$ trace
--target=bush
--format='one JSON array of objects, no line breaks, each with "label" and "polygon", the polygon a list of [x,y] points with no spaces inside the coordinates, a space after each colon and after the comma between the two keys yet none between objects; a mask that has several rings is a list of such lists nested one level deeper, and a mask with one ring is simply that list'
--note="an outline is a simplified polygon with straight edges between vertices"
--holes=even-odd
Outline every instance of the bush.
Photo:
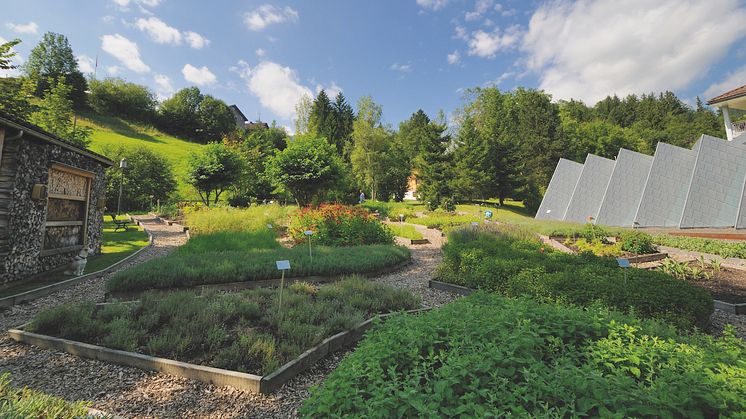
[{"label": "bush", "polygon": [[689,237],[682,237],[657,235],[653,237],[653,242],[658,245],[674,247],[681,249],[712,254],[727,258],[732,257],[746,259],[746,242],[732,242],[719,240]]},{"label": "bush", "polygon": [[301,417],[695,417],[739,417],[746,412],[746,389],[742,379],[746,374],[746,344],[729,334],[719,340],[703,335],[681,335],[669,326],[597,308],[583,309],[556,304],[540,304],[526,298],[509,299],[480,292],[435,310],[418,315],[397,315],[375,328],[310,395],[299,412]]},{"label": "bush", "polygon": [[127,159],[127,167],[123,177],[118,164],[106,170],[106,195],[108,212],[116,212],[120,188],[122,182],[122,210],[143,210],[152,208],[158,200],[165,203],[175,191],[177,184],[176,179],[169,161],[161,155],[144,146],[132,147],[125,147],[121,146],[117,148],[104,148],[103,153],[117,163],[123,158]]},{"label": "bush", "polygon": [[221,294],[198,297],[188,292],[179,292],[166,295],[146,294],[137,302],[112,304],[99,311],[92,310],[92,305],[63,306],[41,313],[29,326],[29,331],[130,351],[138,348],[146,354],[245,372],[264,374],[272,371],[328,337],[357,325],[374,314],[413,309],[420,307],[419,299],[406,291],[377,284],[358,277],[352,277],[311,291],[308,285],[290,285],[283,293],[282,317],[278,315],[278,289],[254,289],[235,294]]},{"label": "bush", "polygon": [[336,204],[323,204],[317,208],[306,207],[293,214],[287,233],[298,243],[307,241],[304,231],[310,230],[314,232],[312,239],[315,244],[335,246],[346,246],[376,244],[393,244],[393,235],[387,226],[374,217],[365,208],[345,206]]},{"label": "bush", "polygon": [[10,374],[6,372],[0,375],[0,417],[5,418],[45,418],[68,419],[88,417],[88,407],[92,404],[89,402],[82,402],[70,403],[61,398],[52,396],[33,390],[27,388],[17,389],[11,386],[11,381]]},{"label": "bush", "polygon": [[628,231],[630,232],[625,232],[620,236],[621,250],[636,254],[644,254],[655,253],[657,250],[653,243],[652,237],[648,234],[637,231]]},{"label": "bush", "polygon": [[153,92],[145,86],[127,82],[118,78],[107,78],[103,80],[92,79],[89,84],[88,102],[92,109],[98,113],[131,119],[144,122],[151,122],[154,118],[157,101]]},{"label": "bush", "polygon": [[443,248],[443,261],[436,271],[440,280],[472,288],[495,291],[508,296],[526,295],[551,300],[559,300],[581,305],[600,303],[611,309],[634,312],[642,317],[663,319],[685,329],[695,326],[706,327],[713,309],[713,301],[707,292],[693,285],[679,281],[661,272],[630,268],[626,276],[613,259],[597,257],[589,253],[579,256],[553,252],[536,239],[523,238],[515,233],[501,233],[498,226],[496,231],[479,230],[466,233],[451,233],[447,244]]},{"label": "bush", "polygon": [[245,209],[240,209],[228,207],[217,207],[209,208],[202,206],[194,210],[185,210],[185,222],[192,233],[199,235],[221,232],[253,232],[267,229],[267,224],[273,224],[273,229],[282,227],[287,221],[288,215],[294,208],[276,205],[257,206]]}]

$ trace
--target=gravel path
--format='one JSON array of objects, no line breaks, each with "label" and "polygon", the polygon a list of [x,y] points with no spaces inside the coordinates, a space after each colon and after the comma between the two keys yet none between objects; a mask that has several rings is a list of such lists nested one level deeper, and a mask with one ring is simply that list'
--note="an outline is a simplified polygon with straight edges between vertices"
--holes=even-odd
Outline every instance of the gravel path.
[{"label": "gravel path", "polygon": [[[15,386],[26,386],[70,400],[92,400],[94,408],[113,414],[136,418],[165,417],[194,418],[199,417],[222,418],[294,418],[303,400],[308,397],[310,387],[321,382],[339,363],[349,351],[330,355],[271,395],[261,395],[225,387],[219,387],[173,376],[76,357],[68,354],[16,343],[5,335],[0,340],[0,370],[10,370]],[[427,284],[441,258],[440,247],[443,241],[439,231],[416,226],[432,243],[425,245],[408,245],[412,250],[412,263],[400,271],[372,279],[378,282],[409,290],[421,297],[424,307],[439,306],[457,298],[452,294],[427,288]],[[27,322],[40,310],[63,303],[88,300],[103,301],[103,279],[95,279],[26,305],[17,306],[0,320],[3,330]],[[155,246],[139,256],[140,261],[165,254],[183,242],[183,235],[176,232],[174,228],[143,219],[146,226],[154,234]]]}]

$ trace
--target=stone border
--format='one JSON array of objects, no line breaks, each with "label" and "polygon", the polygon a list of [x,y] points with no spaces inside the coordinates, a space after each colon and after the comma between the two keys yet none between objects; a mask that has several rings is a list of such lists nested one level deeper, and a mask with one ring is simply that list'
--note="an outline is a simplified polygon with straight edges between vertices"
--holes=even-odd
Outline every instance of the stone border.
[{"label": "stone border", "polygon": [[151,233],[143,227],[148,236],[148,245],[144,246],[128,256],[101,270],[48,285],[6,297],[0,299],[0,308],[6,308],[20,303],[29,301],[49,295],[53,293],[73,286],[92,278],[110,273],[110,272],[126,262],[132,259],[153,245],[153,237]]},{"label": "stone border", "polygon": [[429,239],[425,238],[421,239],[410,239],[411,243],[409,244],[414,245],[430,244],[430,243]]},{"label": "stone border", "polygon": [[151,215],[159,222],[167,224],[169,226],[174,226],[178,228],[182,229],[182,232],[186,233],[189,231],[189,227],[181,224],[175,221],[166,219],[159,216],[155,214],[151,213],[150,215]]},{"label": "stone border", "polygon": [[718,300],[714,300],[714,308],[723,311],[733,314],[740,315],[746,315],[746,303],[730,303]]},{"label": "stone border", "polygon": [[467,296],[477,291],[476,290],[469,288],[432,279],[428,281],[428,287],[431,288],[458,294],[463,296]]},{"label": "stone border", "polygon": [[[277,389],[330,353],[334,352],[361,339],[366,331],[372,327],[376,319],[384,319],[399,312],[377,315],[359,324],[353,329],[339,333],[326,339],[268,375],[262,376],[187,363],[164,358],[154,357],[133,352],[122,351],[85,343],[28,332],[23,330],[24,325],[8,331],[9,336],[16,341],[44,348],[62,351],[76,356],[178,376],[220,386],[228,386],[256,393],[269,394]],[[418,313],[429,310],[428,308],[403,312],[409,314]]]},{"label": "stone border", "polygon": [[[226,283],[195,285],[197,286],[160,289],[151,289],[139,291],[124,291],[106,292],[105,297],[106,302],[112,299],[125,300],[133,300],[138,298],[143,294],[151,291],[164,293],[182,291],[198,291],[203,294],[206,291],[234,291],[266,287],[275,287],[279,286],[281,282],[280,277],[275,279],[245,281]],[[386,267],[370,272],[344,274],[331,276],[317,276],[295,277],[285,278],[285,284],[289,285],[295,282],[330,283],[338,281],[351,275],[359,275],[370,278],[388,274],[408,266],[412,262],[411,258],[395,265]]]},{"label": "stone border", "polygon": [[651,262],[665,259],[669,256],[668,253],[653,253],[651,254],[645,254],[626,258],[631,264],[644,263]]}]

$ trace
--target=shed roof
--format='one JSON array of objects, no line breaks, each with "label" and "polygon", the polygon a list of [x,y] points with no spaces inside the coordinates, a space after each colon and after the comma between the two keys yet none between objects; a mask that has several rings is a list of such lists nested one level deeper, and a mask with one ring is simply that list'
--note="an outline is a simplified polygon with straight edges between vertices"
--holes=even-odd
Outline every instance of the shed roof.
[{"label": "shed roof", "polygon": [[106,166],[113,166],[114,162],[102,155],[81,147],[67,140],[46,131],[40,127],[6,113],[0,111],[0,126],[4,126],[23,131],[25,135],[29,135],[40,140],[53,144],[88,157],[100,162]]},{"label": "shed roof", "polygon": [[734,89],[717,96],[707,101],[707,105],[712,105],[741,97],[746,96],[746,85],[742,86]]}]

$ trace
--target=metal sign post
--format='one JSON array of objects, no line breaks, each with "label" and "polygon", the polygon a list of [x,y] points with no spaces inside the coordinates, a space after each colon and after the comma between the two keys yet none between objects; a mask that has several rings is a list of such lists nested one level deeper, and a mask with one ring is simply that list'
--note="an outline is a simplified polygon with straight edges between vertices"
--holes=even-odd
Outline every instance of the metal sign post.
[{"label": "metal sign post", "polygon": [[313,260],[312,257],[312,247],[311,240],[313,233],[313,231],[311,230],[307,230],[303,233],[308,237],[309,247],[309,254],[311,265]]},{"label": "metal sign post", "polygon": [[399,214],[400,226],[400,234],[403,234],[403,226],[404,214]]},{"label": "metal sign post", "polygon": [[276,261],[276,265],[278,270],[282,272],[280,288],[279,297],[278,312],[281,319],[282,313],[281,307],[282,305],[282,296],[284,284],[284,278],[286,270],[290,270],[290,264],[289,260],[279,260],[281,261]]}]

